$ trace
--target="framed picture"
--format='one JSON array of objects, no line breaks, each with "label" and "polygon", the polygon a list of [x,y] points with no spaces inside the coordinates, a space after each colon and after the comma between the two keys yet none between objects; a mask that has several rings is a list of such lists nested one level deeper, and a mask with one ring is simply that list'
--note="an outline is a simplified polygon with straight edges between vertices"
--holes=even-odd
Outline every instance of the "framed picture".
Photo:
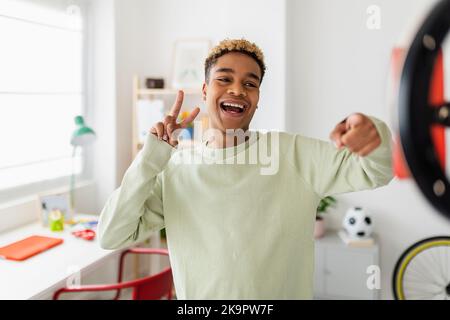
[{"label": "framed picture", "polygon": [[42,194],[38,196],[38,204],[39,218],[43,226],[47,227],[49,224],[48,218],[50,213],[54,210],[59,210],[63,215],[65,221],[68,221],[72,219],[72,214],[70,206],[70,198],[69,194],[65,193],[57,193],[55,194]]},{"label": "framed picture", "polygon": [[208,39],[177,40],[174,47],[174,57],[172,75],[172,87],[176,89],[200,88],[204,80],[204,61],[211,47],[211,43]]}]

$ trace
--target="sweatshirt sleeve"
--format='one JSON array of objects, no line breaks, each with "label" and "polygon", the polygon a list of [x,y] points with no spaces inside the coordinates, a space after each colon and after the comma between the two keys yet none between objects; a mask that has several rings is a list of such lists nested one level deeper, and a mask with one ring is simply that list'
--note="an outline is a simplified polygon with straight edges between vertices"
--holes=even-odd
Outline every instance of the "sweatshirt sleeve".
[{"label": "sweatshirt sleeve", "polygon": [[173,149],[170,145],[163,141],[158,140],[154,135],[149,134],[146,139],[143,149],[139,152],[135,159],[127,170],[121,183],[120,187],[113,192],[108,199],[101,213],[97,230],[100,241],[100,246],[105,249],[116,249],[125,247],[132,244],[141,242],[148,238],[152,232],[158,231],[164,227],[164,222],[161,179],[162,173],[171,156]]},{"label": "sweatshirt sleeve", "polygon": [[392,140],[390,131],[385,123],[373,117],[369,117],[373,122],[381,138],[381,144],[367,156],[361,157],[351,152],[345,147],[340,150],[336,148],[332,142],[328,142],[296,135],[295,140],[291,149],[292,155],[292,161],[301,176],[320,198],[330,195],[372,189],[383,186],[389,183],[393,179],[392,158]]}]

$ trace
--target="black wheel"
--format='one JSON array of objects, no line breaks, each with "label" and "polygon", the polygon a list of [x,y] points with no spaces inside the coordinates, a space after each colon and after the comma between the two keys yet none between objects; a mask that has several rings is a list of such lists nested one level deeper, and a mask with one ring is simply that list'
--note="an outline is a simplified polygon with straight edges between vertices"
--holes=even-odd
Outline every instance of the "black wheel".
[{"label": "black wheel", "polygon": [[442,44],[450,27],[450,0],[443,0],[435,6],[419,30],[407,54],[401,77],[399,97],[399,124],[400,138],[405,158],[411,173],[425,197],[443,215],[450,219],[450,184],[440,164],[436,153],[431,135],[431,127],[437,125],[450,126],[450,102],[437,106],[430,106],[429,101],[430,83],[434,65]]},{"label": "black wheel", "polygon": [[450,237],[446,236],[439,236],[425,239],[418,242],[409,247],[401,256],[396,264],[392,279],[392,287],[395,300],[437,299],[442,300],[450,300]]}]

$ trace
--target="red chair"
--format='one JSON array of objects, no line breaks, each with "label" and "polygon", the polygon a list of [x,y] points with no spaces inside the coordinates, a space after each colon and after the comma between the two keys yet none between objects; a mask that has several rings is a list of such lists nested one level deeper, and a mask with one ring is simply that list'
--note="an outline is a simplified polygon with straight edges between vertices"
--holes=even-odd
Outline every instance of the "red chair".
[{"label": "red chair", "polygon": [[172,285],[173,281],[171,267],[167,268],[157,274],[130,281],[122,282],[123,264],[126,255],[131,254],[156,254],[168,256],[168,251],[164,249],[136,248],[125,250],[121,255],[119,264],[118,283],[116,284],[104,285],[86,285],[74,287],[70,287],[62,288],[55,292],[52,299],[56,300],[64,293],[109,291],[116,290],[117,292],[113,300],[118,300],[122,289],[132,288],[132,300],[157,300],[166,297],[170,300],[172,299]]}]

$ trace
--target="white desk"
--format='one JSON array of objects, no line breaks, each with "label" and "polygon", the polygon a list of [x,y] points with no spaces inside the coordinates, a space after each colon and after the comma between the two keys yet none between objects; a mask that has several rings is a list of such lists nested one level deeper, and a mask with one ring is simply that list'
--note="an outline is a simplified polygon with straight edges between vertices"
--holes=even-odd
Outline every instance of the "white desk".
[{"label": "white desk", "polygon": [[[75,267],[83,272],[88,272],[93,269],[105,259],[113,255],[117,254],[122,250],[104,250],[100,248],[98,238],[92,241],[83,240],[72,235],[70,226],[65,225],[64,232],[53,232],[36,222],[8,232],[0,234],[0,247],[4,246],[32,235],[39,235],[65,239],[63,243],[28,259],[20,262],[0,259],[0,300],[13,299],[38,299],[53,292],[66,285],[66,281]],[[76,218],[81,218],[98,219],[98,216],[82,215],[77,215]]]}]

